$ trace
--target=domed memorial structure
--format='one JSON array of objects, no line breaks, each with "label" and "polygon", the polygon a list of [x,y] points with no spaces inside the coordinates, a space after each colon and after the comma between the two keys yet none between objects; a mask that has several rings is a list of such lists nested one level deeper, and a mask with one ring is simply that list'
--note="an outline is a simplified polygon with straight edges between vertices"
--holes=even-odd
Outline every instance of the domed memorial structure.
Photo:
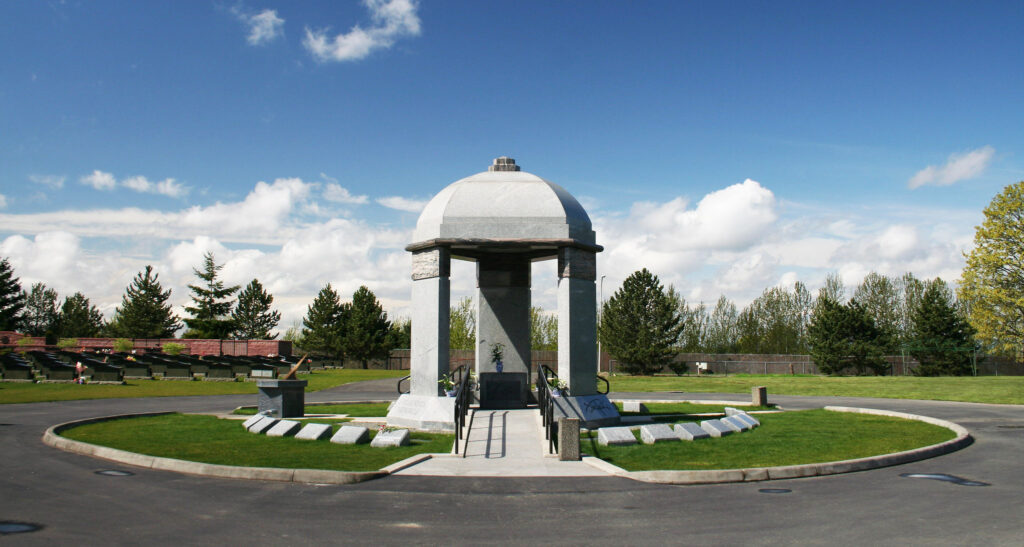
[{"label": "domed memorial structure", "polygon": [[454,182],[442,190],[428,203],[418,220],[413,243],[405,248],[412,253],[413,303],[410,392],[401,396],[388,413],[388,424],[428,430],[452,430],[454,426],[454,399],[443,395],[438,382],[449,370],[450,259],[476,261],[478,282],[476,367],[480,408],[522,408],[530,401],[530,348],[531,262],[558,259],[558,377],[568,385],[569,396],[557,402],[559,414],[579,418],[584,428],[616,423],[620,416],[604,395],[596,392],[597,374],[595,290],[597,244],[589,217],[577,200],[560,186],[519,169],[512,158],[500,157],[485,171]]}]

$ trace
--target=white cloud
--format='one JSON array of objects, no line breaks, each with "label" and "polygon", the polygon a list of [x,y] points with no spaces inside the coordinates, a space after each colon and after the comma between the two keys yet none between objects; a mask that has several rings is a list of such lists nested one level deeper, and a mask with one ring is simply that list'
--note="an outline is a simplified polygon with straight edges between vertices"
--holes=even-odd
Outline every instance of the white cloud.
[{"label": "white cloud", "polygon": [[364,195],[360,195],[356,196],[351,194],[348,189],[335,182],[330,182],[326,184],[323,193],[323,198],[329,201],[348,204],[364,204],[368,202],[368,196]]},{"label": "white cloud", "polygon": [[50,188],[59,189],[63,187],[66,177],[55,175],[43,175],[33,174],[28,177],[31,182],[50,187]]},{"label": "white cloud", "polygon": [[385,207],[402,211],[414,213],[420,213],[427,204],[429,200],[418,200],[397,196],[390,196],[376,199],[377,203]]},{"label": "white cloud", "polygon": [[188,194],[189,188],[179,183],[174,178],[168,178],[161,181],[152,182],[143,176],[133,176],[121,181],[121,186],[143,193],[151,193],[163,195],[171,197],[182,197]]},{"label": "white cloud", "polygon": [[370,12],[373,22],[372,28],[364,29],[358,25],[353,26],[349,32],[329,38],[325,30],[313,30],[307,27],[303,44],[318,61],[351,61],[365,58],[376,49],[390,48],[398,37],[413,36],[420,34],[420,21],[416,13],[417,6],[414,0],[364,0],[364,4]]},{"label": "white cloud", "polygon": [[988,166],[996,150],[989,145],[972,151],[960,154],[951,154],[944,166],[928,166],[915,174],[908,182],[908,188],[913,189],[926,185],[945,186],[951,185],[959,181],[973,178],[979,176]]},{"label": "white cloud", "polygon": [[6,208],[7,206],[7,197],[2,194],[0,194],[0,209]]},{"label": "white cloud", "polygon": [[249,32],[247,39],[248,43],[255,46],[267,44],[283,34],[283,26],[285,21],[277,15],[277,10],[267,9],[255,14],[245,12],[241,9],[236,7],[231,10],[234,15],[249,28]]},{"label": "white cloud", "polygon": [[112,174],[98,170],[94,170],[92,174],[84,176],[79,179],[81,183],[89,185],[98,190],[113,190],[116,185],[116,180]]}]

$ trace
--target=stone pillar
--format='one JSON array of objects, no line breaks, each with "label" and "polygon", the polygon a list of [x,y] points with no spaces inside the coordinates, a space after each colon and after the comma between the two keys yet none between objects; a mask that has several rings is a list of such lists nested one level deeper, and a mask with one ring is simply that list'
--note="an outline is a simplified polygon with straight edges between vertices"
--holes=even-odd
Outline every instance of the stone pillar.
[{"label": "stone pillar", "polygon": [[499,343],[504,346],[503,369],[504,373],[529,373],[531,334],[530,328],[531,280],[531,264],[528,259],[519,257],[499,257],[477,259],[478,292],[477,296],[476,353],[476,374],[497,372],[490,353],[494,344]]},{"label": "stone pillar", "polygon": [[559,248],[558,263],[558,376],[567,383],[572,397],[596,394],[597,357],[596,338],[596,265],[594,252],[570,247]]},{"label": "stone pillar", "polygon": [[410,369],[411,394],[419,396],[439,396],[439,382],[441,376],[448,373],[449,367],[450,261],[449,250],[441,247],[414,252],[412,274],[413,283],[412,294],[413,313],[412,322]]}]

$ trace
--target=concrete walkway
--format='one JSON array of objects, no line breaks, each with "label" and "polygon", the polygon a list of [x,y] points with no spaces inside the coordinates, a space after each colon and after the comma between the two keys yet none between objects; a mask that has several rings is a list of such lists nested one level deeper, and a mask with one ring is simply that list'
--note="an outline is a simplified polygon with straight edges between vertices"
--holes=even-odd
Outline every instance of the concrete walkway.
[{"label": "concrete walkway", "polygon": [[464,442],[465,454],[434,457],[394,473],[400,475],[454,476],[476,477],[601,476],[608,475],[584,462],[562,462],[554,455],[549,455],[539,412],[535,409],[517,409],[513,410],[474,410],[468,434]]}]

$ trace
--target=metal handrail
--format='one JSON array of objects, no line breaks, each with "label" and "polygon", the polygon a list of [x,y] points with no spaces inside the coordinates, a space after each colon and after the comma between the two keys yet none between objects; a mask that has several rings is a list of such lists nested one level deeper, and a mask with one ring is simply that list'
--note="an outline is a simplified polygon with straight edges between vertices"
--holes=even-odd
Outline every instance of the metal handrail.
[{"label": "metal handrail", "polygon": [[466,419],[471,401],[472,385],[472,377],[467,365],[462,365],[451,373],[451,377],[458,377],[456,384],[455,406],[454,413],[456,439],[454,447],[455,454],[459,454],[459,445],[463,436],[463,430],[466,424]]},{"label": "metal handrail", "polygon": [[605,378],[601,376],[597,376],[597,379],[603,381],[605,384],[605,389],[603,392],[598,389],[598,393],[601,394],[608,394],[610,390],[610,382]]},{"label": "metal handrail", "polygon": [[403,394],[407,394],[411,391],[402,391],[402,383],[405,381],[410,380],[411,375],[406,375],[398,380],[396,387],[397,391],[400,395]]},{"label": "metal handrail", "polygon": [[554,404],[549,382],[552,378],[557,380],[557,374],[545,365],[539,365],[537,371],[536,385],[538,394],[538,407],[541,413],[544,428],[549,451],[557,454],[557,423],[554,418]]}]

